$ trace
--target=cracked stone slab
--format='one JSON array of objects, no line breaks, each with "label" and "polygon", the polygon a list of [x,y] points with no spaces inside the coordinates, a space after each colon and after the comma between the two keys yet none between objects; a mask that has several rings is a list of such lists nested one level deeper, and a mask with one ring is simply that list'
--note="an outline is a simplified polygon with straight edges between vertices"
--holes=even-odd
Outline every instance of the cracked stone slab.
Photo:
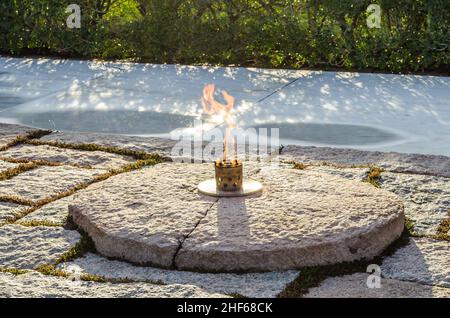
[{"label": "cracked stone slab", "polygon": [[304,147],[292,145],[288,145],[283,149],[281,157],[288,160],[294,160],[305,163],[315,163],[326,162],[345,165],[365,165],[372,164],[383,168],[388,171],[397,172],[435,175],[450,178],[450,158],[446,156],[436,155],[412,154],[407,154],[391,152],[366,151],[350,149],[323,147]]},{"label": "cracked stone slab", "polygon": [[405,215],[414,221],[414,231],[420,234],[432,235],[436,233],[437,228],[441,222],[447,217],[450,210],[450,179],[430,176],[403,174],[382,172],[380,181],[381,187],[396,194],[403,199],[405,207]]},{"label": "cracked stone slab", "polygon": [[72,247],[79,242],[80,236],[78,232],[66,230],[58,227],[46,227],[42,226],[30,227],[18,225],[5,225],[0,228],[0,266],[25,269],[33,269],[40,265],[51,264],[55,262],[62,254],[66,252]]},{"label": "cracked stone slab", "polygon": [[27,208],[28,207],[8,202],[0,202],[0,224],[9,220],[13,219],[17,215],[23,210]]},{"label": "cracked stone slab", "polygon": [[86,169],[67,166],[44,166],[27,171],[7,180],[0,181],[0,195],[9,196],[17,196],[23,199],[38,201],[52,196],[59,193],[73,189],[76,185],[91,181],[95,176],[105,172],[104,170],[94,169]]},{"label": "cracked stone slab", "polygon": [[217,199],[197,194],[196,186],[199,182],[215,176],[211,164],[190,164],[167,163],[111,178],[82,191],[70,206],[69,211],[75,222],[92,237],[100,253],[106,256],[115,257],[138,263],[146,263],[166,267],[173,264],[179,268],[187,270],[219,271],[262,271],[295,269],[303,266],[336,263],[374,257],[402,233],[404,223],[403,205],[395,195],[366,183],[348,180],[332,175],[310,170],[284,169],[270,166],[259,168],[257,173],[253,171],[251,164],[245,166],[243,171],[252,171],[252,178],[263,182],[265,189],[262,195],[243,198],[223,198]]},{"label": "cracked stone slab", "polygon": [[47,204],[33,212],[20,219],[20,221],[40,221],[51,222],[57,224],[65,224],[66,221],[69,214],[68,210],[68,206],[73,200],[73,195],[71,196],[65,197]]},{"label": "cracked stone slab", "polygon": [[450,298],[450,289],[434,286],[430,286],[390,279],[381,278],[381,288],[368,288],[367,285],[368,274],[364,273],[357,273],[355,274],[329,278],[323,281],[318,287],[312,288],[309,291],[304,297],[309,298]]},{"label": "cracked stone slab", "polygon": [[410,243],[396,251],[395,254],[383,260],[381,268],[383,277],[389,278],[420,283],[420,284],[433,285],[450,288],[450,242],[444,241],[440,241],[424,238],[418,239],[410,239]]},{"label": "cracked stone slab", "polygon": [[103,257],[90,253],[69,263],[60,263],[59,268],[67,272],[81,274],[86,273],[103,276],[109,279],[129,279],[135,281],[158,281],[167,284],[193,285],[212,293],[231,294],[239,294],[247,297],[262,298],[276,297],[285,287],[289,283],[299,275],[299,271],[272,272],[262,273],[234,274],[219,274],[190,272],[186,271],[167,270],[150,267],[141,267],[120,261],[109,260]]},{"label": "cracked stone slab", "polygon": [[60,277],[50,276],[45,276],[37,272],[31,271],[27,273],[19,275],[15,275],[8,273],[0,273],[0,297],[27,298],[186,298],[190,297],[195,298],[226,298],[226,295],[214,293],[209,293],[195,286],[179,285],[175,284],[169,285],[163,285],[144,283],[102,283],[79,281],[74,281]]},{"label": "cracked stone slab", "polygon": [[82,144],[91,143],[103,146],[112,146],[137,151],[144,151],[150,153],[157,152],[163,155],[169,155],[172,149],[177,142],[172,140],[155,137],[144,137],[96,133],[76,132],[78,133],[66,132],[55,132],[40,138],[44,141],[53,141],[77,144]]},{"label": "cracked stone slab", "polygon": [[265,190],[262,196],[253,198],[220,198],[185,241],[176,258],[176,265],[181,269],[204,268],[216,268],[220,270],[267,270],[284,269],[344,262],[364,258],[372,258],[378,254],[391,242],[399,236],[403,229],[403,205],[395,195],[375,188],[370,184],[348,180],[313,170],[280,169],[268,167],[253,177],[264,184]]},{"label": "cracked stone slab", "polygon": [[99,252],[106,256],[119,258],[142,264],[157,264],[164,267],[170,267],[181,240],[190,233],[196,224],[216,200],[212,198],[201,198],[197,193],[196,186],[199,182],[212,177],[211,171],[204,169],[200,170],[193,174],[190,165],[174,164],[160,164],[155,166],[112,177],[107,180],[95,184],[76,194],[74,202],[69,206],[69,212],[75,222],[91,236]]},{"label": "cracked stone slab", "polygon": [[39,129],[34,129],[34,128],[17,125],[0,123],[0,147],[6,146],[9,143],[19,136],[25,136],[28,134],[35,132],[40,131]]},{"label": "cracked stone slab", "polygon": [[51,162],[73,165],[78,165],[82,167],[93,167],[103,169],[109,169],[118,168],[121,166],[135,161],[133,158],[110,153],[98,151],[86,151],[61,148],[45,145],[34,146],[32,145],[18,145],[20,146],[13,147],[1,153],[1,156],[6,158],[28,160],[43,160]]}]

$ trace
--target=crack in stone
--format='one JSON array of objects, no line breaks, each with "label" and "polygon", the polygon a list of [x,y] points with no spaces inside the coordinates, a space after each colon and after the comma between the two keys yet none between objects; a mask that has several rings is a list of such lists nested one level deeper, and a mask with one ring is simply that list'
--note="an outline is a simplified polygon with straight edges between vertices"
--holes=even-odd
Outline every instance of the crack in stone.
[{"label": "crack in stone", "polygon": [[189,233],[188,233],[180,239],[178,241],[178,246],[174,254],[172,259],[172,263],[171,267],[174,269],[177,269],[176,263],[176,259],[179,253],[179,252],[182,248],[184,243],[188,238],[196,229],[201,222],[201,221],[205,219],[208,213],[213,207],[216,203],[217,204],[220,198],[216,198],[209,208],[207,208],[203,216],[202,215]]}]

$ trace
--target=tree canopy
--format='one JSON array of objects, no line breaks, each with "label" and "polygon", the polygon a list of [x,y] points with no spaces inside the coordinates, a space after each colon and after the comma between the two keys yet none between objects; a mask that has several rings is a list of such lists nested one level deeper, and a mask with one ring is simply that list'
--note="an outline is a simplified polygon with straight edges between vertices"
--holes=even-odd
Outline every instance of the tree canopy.
[{"label": "tree canopy", "polygon": [[[237,65],[285,68],[318,67],[324,68],[367,69],[394,72],[414,72],[427,71],[448,72],[450,59],[449,47],[450,37],[450,1],[444,0],[209,0],[1,0],[0,5],[0,51],[9,54],[36,54],[109,59],[124,59],[160,63],[175,63]],[[65,12],[67,6],[74,3],[81,7],[81,28],[68,28],[65,23],[69,13]],[[367,7],[372,3],[381,6],[381,28],[369,28],[366,21],[368,16]]]}]

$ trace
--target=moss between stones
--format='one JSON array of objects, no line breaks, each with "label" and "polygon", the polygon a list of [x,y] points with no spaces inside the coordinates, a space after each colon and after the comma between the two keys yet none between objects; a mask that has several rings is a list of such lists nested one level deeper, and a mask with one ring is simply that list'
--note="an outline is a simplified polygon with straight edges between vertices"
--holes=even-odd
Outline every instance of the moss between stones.
[{"label": "moss between stones", "polygon": [[228,293],[230,294],[226,294],[226,295],[231,297],[234,298],[249,298],[241,294],[237,293]]},{"label": "moss between stones", "polygon": [[71,195],[80,190],[84,189],[90,185],[107,179],[112,176],[142,168],[146,166],[152,166],[165,161],[164,158],[156,154],[147,154],[147,159],[139,160],[133,163],[127,164],[119,168],[110,170],[105,173],[96,176],[88,182],[82,183],[75,186],[69,190],[62,192],[48,198],[35,202],[19,198],[21,197],[0,196],[0,201],[4,201],[16,203],[31,206],[31,207],[18,213],[15,217],[7,221],[7,223],[15,223],[20,219],[40,208],[45,205],[60,199]]},{"label": "moss between stones", "polygon": [[300,274],[293,282],[289,283],[281,293],[276,297],[283,298],[294,298],[301,297],[308,292],[309,289],[318,286],[327,278],[352,274],[357,273],[366,272],[368,265],[373,264],[381,265],[383,259],[393,254],[398,249],[409,244],[409,239],[408,230],[405,228],[400,238],[395,241],[388,246],[381,255],[371,260],[363,260],[351,262],[347,262],[333,265],[316,266],[300,268]]},{"label": "moss between stones", "polygon": [[88,165],[82,165],[74,163],[72,164],[61,162],[54,162],[46,160],[38,159],[40,160],[35,160],[21,159],[4,157],[0,157],[0,160],[5,161],[10,163],[21,164],[35,164],[39,166],[72,166],[77,168],[88,169],[93,169],[93,167]]},{"label": "moss between stones", "polygon": [[154,155],[148,153],[144,151],[139,151],[127,149],[122,148],[113,146],[101,146],[96,144],[88,143],[81,143],[79,144],[62,142],[58,141],[51,141],[33,140],[29,139],[23,142],[25,143],[37,146],[40,145],[46,145],[61,148],[78,150],[87,151],[99,151],[111,153],[135,158],[137,160],[144,160],[151,159]]},{"label": "moss between stones", "polygon": [[81,238],[79,242],[62,255],[60,257],[55,263],[55,265],[57,265],[63,262],[66,262],[71,261],[77,258],[79,258],[86,254],[88,252],[90,252],[95,253],[96,251],[95,245],[91,238],[85,233],[83,231],[81,234]]},{"label": "moss between stones", "polygon": [[46,130],[36,130],[38,131],[33,131],[28,133],[24,135],[20,135],[16,137],[11,141],[5,145],[1,147],[0,146],[0,151],[4,151],[10,148],[19,144],[24,143],[32,139],[40,138],[44,136],[52,133],[52,131]]},{"label": "moss between stones", "polygon": [[[346,169],[365,168],[373,168],[374,166],[370,164],[360,165],[359,165],[351,164],[353,165],[328,162],[324,161],[316,163],[310,163],[306,164],[293,160],[280,160],[281,163],[290,164],[294,165],[294,169],[295,168],[302,170],[309,167],[322,167],[320,166],[330,167],[338,169]],[[382,168],[377,168],[380,169]]]},{"label": "moss between stones", "polygon": [[298,162],[294,162],[294,166],[293,167],[294,169],[303,170],[307,168],[308,166],[302,163]]},{"label": "moss between stones", "polygon": [[28,221],[24,221],[18,222],[16,224],[23,226],[30,227],[40,226],[55,227],[62,227],[63,225],[64,224],[56,223],[51,221],[41,220],[32,220]]},{"label": "moss between stones", "polygon": [[444,219],[440,224],[437,229],[435,234],[429,235],[431,234],[420,234],[416,232],[415,233],[414,225],[414,221],[408,218],[405,218],[405,226],[408,231],[408,233],[410,237],[419,238],[427,238],[442,241],[448,241],[450,242],[450,211],[449,212],[449,218]]},{"label": "moss between stones", "polygon": [[18,196],[2,195],[0,195],[0,201],[5,202],[7,202],[17,204],[27,206],[33,206],[34,204],[34,202],[30,200],[24,199]]},{"label": "moss between stones", "polygon": [[102,283],[122,284],[131,283],[135,283],[142,282],[157,285],[167,285],[161,281],[154,281],[148,280],[140,281],[136,281],[126,278],[107,278],[103,276],[85,273],[81,274],[77,278],[74,274],[58,269],[55,265],[49,264],[38,266],[35,270],[40,273],[44,275],[49,276],[61,277],[61,278],[77,280],[89,282]]},{"label": "moss between stones", "polygon": [[381,187],[380,181],[381,177],[381,174],[384,170],[381,168],[375,166],[371,166],[367,178],[366,182],[370,183],[376,187],[379,188]]},{"label": "moss between stones", "polygon": [[408,232],[409,235],[413,237],[417,236],[418,234],[415,232],[414,227],[414,221],[407,217],[405,217],[405,227]]},{"label": "moss between stones", "polygon": [[450,210],[449,210],[447,215],[449,216],[443,220],[442,221],[438,227],[436,232],[435,239],[450,241]]},{"label": "moss between stones", "polygon": [[0,172],[0,181],[7,180],[13,178],[13,177],[18,175],[21,173],[35,169],[40,166],[39,164],[35,163],[23,163],[21,164],[20,164],[16,167],[7,169]]},{"label": "moss between stones", "polygon": [[70,274],[61,270],[57,269],[54,265],[49,264],[45,264],[37,267],[35,270],[39,272],[44,275],[51,276],[55,276],[67,278],[71,275]]},{"label": "moss between stones", "polygon": [[14,268],[0,267],[0,272],[3,273],[9,273],[15,275],[20,275],[24,274],[28,272],[27,270],[18,269]]}]

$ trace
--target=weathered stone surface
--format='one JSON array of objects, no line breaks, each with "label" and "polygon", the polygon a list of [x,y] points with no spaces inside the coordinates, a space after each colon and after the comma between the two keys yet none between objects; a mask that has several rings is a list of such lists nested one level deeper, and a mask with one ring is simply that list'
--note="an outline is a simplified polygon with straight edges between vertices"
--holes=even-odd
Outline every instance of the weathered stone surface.
[{"label": "weathered stone surface", "polygon": [[193,297],[197,298],[218,297],[228,297],[221,294],[206,292],[194,286],[178,285],[161,285],[145,283],[122,283],[118,284],[106,283],[100,283],[80,281],[73,281],[63,278],[51,276],[45,276],[34,271],[16,276],[8,273],[0,273],[0,297],[31,298],[136,298],[182,298]]},{"label": "weathered stone surface", "polygon": [[[0,161],[0,173],[8,169],[14,168],[18,166],[17,164],[12,163],[1,160]],[[3,152],[0,152],[0,157],[2,156]]]},{"label": "weathered stone surface", "polygon": [[368,288],[366,283],[369,274],[362,273],[337,277],[329,278],[322,282],[319,287],[311,288],[304,297],[311,298],[432,298],[439,297],[446,298],[450,297],[450,289],[441,287],[421,285],[420,284],[390,279],[381,279],[381,288]]},{"label": "weathered stone surface", "polygon": [[446,218],[450,209],[450,179],[430,176],[403,174],[385,172],[381,174],[380,184],[383,188],[396,194],[403,199],[405,207],[405,215],[414,221],[414,230],[420,234],[435,234],[438,227],[442,220]]},{"label": "weathered stone surface", "polygon": [[161,164],[156,166],[112,177],[105,181],[94,185],[76,195],[75,201],[69,207],[69,211],[75,222],[85,230],[93,239],[99,252],[107,256],[120,258],[139,263],[152,263],[167,267],[171,266],[173,257],[179,246],[180,240],[186,237],[216,200],[212,198],[201,198],[196,192],[197,183],[212,176],[212,169],[199,169],[194,175],[190,165]]},{"label": "weathered stone surface", "polygon": [[12,203],[6,202],[0,202],[0,224],[14,218],[19,212],[28,207]]},{"label": "weathered stone surface", "polygon": [[47,166],[43,166],[36,169],[24,172],[11,179],[0,181],[0,195],[17,196],[24,199],[35,201],[50,197],[55,194],[69,190],[79,184],[92,180],[94,176],[105,172],[104,170],[94,169],[86,169],[67,166],[59,166],[53,167]]},{"label": "weathered stone surface", "polygon": [[75,133],[69,132],[56,132],[40,138],[45,141],[55,141],[78,144],[92,143],[103,146],[113,146],[138,151],[144,151],[149,153],[156,152],[165,155],[169,155],[173,146],[176,144],[176,141],[154,137],[142,137],[121,135],[117,135],[97,133],[87,133],[79,132]]},{"label": "weathered stone surface", "polygon": [[73,195],[72,195],[47,204],[33,212],[24,217],[20,219],[21,222],[34,221],[41,221],[50,222],[63,225],[66,221],[68,216],[68,206],[73,200]]},{"label": "weathered stone surface", "polygon": [[382,264],[382,273],[384,277],[395,279],[415,282],[423,284],[440,286],[450,288],[450,242],[422,238],[420,239],[410,239],[410,243],[406,246],[396,251],[395,254],[385,259]]},{"label": "weathered stone surface", "polygon": [[222,270],[272,270],[349,261],[365,257],[370,258],[376,255],[401,233],[403,224],[403,206],[396,196],[384,191],[380,191],[369,184],[352,181],[310,170],[266,168],[253,177],[265,184],[266,190],[261,197],[253,198],[221,198],[208,212],[206,216],[184,242],[176,258],[176,265],[180,268],[216,268]]},{"label": "weathered stone surface", "polygon": [[314,166],[306,169],[313,169],[314,171],[318,171],[338,176],[346,179],[360,181],[365,181],[367,178],[370,169],[368,168],[337,168],[324,165],[326,166]]},{"label": "weathered stone surface", "polygon": [[97,151],[84,151],[54,147],[46,145],[35,146],[29,145],[18,145],[20,146],[13,147],[1,153],[1,156],[8,158],[30,160],[43,160],[52,162],[91,167],[106,169],[118,168],[123,165],[127,164],[134,161],[133,158],[105,152]]},{"label": "weathered stone surface", "polygon": [[[279,270],[296,268],[301,266],[334,263],[375,256],[403,232],[403,206],[395,195],[362,182],[351,181],[327,174],[308,170],[282,169],[274,167],[261,168],[253,177],[265,185],[264,194],[258,197],[216,199],[198,195],[195,186],[201,181],[214,175],[210,164],[171,164],[159,165],[108,179],[83,191],[69,208],[75,222],[92,236],[100,253],[140,263],[150,263],[161,266],[169,266],[173,264],[182,269],[200,269],[214,271],[259,270]],[[246,170],[253,171],[250,166]]]},{"label": "weathered stone surface", "polygon": [[237,293],[247,297],[263,298],[274,297],[284,289],[285,285],[295,279],[299,275],[299,271],[272,272],[262,273],[236,274],[222,274],[200,273],[184,271],[167,270],[150,267],[144,267],[134,266],[125,262],[109,260],[103,257],[90,253],[69,263],[63,263],[58,267],[67,272],[78,274],[88,273],[105,277],[109,279],[130,279],[134,281],[158,281],[168,284],[176,284],[197,286],[209,292],[213,292],[227,294]]},{"label": "weathered stone surface", "polygon": [[[281,158],[288,160],[295,160],[306,163],[315,163],[326,162],[345,165],[366,165],[371,164],[379,166],[393,172],[404,172],[422,174],[427,174],[450,177],[450,158],[445,156],[416,154],[409,154],[390,152],[368,151],[337,148],[288,145],[283,149]],[[140,150],[150,152],[158,152],[165,155],[170,155],[173,148],[177,142],[172,140],[153,137],[120,136],[116,135],[93,133],[80,133],[58,132],[43,137],[42,140],[49,140],[76,143],[95,143],[101,145],[115,146],[135,150]]]},{"label": "weathered stone surface", "polygon": [[80,236],[78,232],[65,230],[63,228],[38,226],[34,227],[29,227],[18,225],[5,225],[0,228],[0,266],[5,267],[32,269],[44,264],[50,264],[56,261],[63,253],[67,251],[79,241]]},{"label": "weathered stone surface", "polygon": [[351,149],[344,149],[325,147],[305,147],[290,145],[284,148],[282,152],[282,158],[290,160],[296,160],[305,163],[329,162],[338,164],[349,165],[362,165],[373,164],[382,167],[391,172],[400,172],[437,175],[439,176],[450,177],[450,158],[445,156],[435,155],[413,154],[407,154],[391,152],[366,151]]},{"label": "weathered stone surface", "polygon": [[36,132],[40,130],[34,128],[17,125],[0,123],[0,147],[6,146],[9,143],[19,136],[24,136],[33,132]]}]

